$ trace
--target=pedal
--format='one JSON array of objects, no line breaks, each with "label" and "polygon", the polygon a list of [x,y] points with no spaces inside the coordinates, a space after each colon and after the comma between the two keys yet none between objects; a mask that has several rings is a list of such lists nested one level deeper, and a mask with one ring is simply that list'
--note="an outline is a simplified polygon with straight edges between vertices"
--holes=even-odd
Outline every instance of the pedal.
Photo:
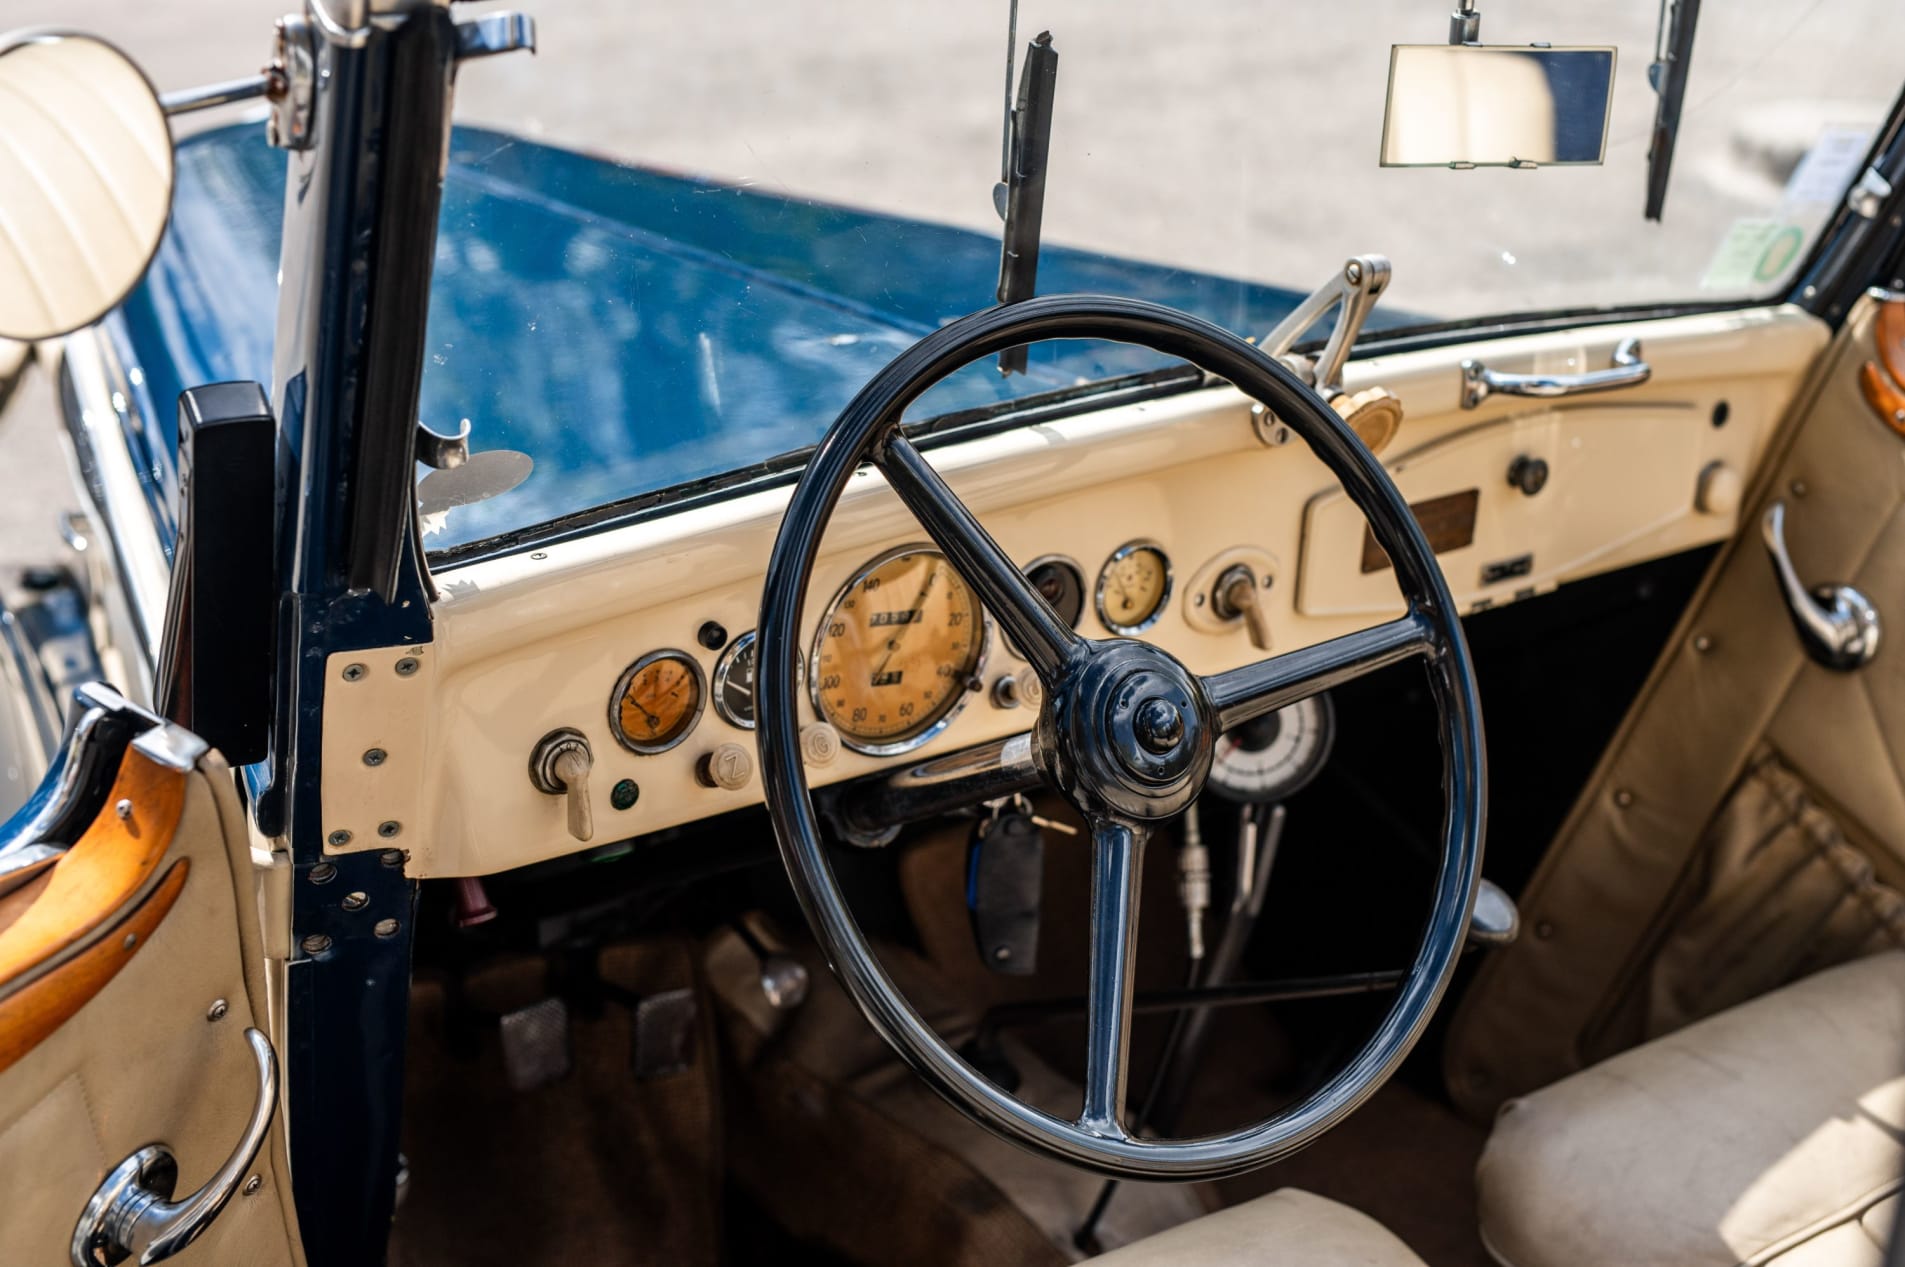
[{"label": "pedal", "polygon": [[638,1081],[668,1077],[689,1071],[695,1063],[698,1005],[693,988],[680,988],[644,996],[634,1008],[632,1055],[633,1074]]},{"label": "pedal", "polygon": [[568,1076],[572,1067],[572,1049],[569,1011],[563,999],[552,997],[503,1014],[500,1019],[501,1046],[506,1076],[510,1088],[520,1092],[531,1091],[557,1082]]},{"label": "pedal", "polygon": [[967,899],[980,956],[988,968],[1005,975],[1029,975],[1036,972],[1043,870],[1043,837],[1034,816],[1019,807],[1005,808],[984,820],[975,832],[969,853]]}]

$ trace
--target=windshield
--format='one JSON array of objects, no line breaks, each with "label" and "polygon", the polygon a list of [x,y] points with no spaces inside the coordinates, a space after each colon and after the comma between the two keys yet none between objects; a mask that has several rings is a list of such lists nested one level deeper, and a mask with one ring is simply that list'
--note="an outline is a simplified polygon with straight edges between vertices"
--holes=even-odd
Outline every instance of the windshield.
[{"label": "windshield", "polygon": [[[470,418],[473,448],[527,453],[534,467],[519,487],[476,503],[439,506],[425,521],[433,552],[748,471],[811,445],[876,369],[922,334],[995,300],[1001,226],[997,208],[1010,2],[898,6],[873,0],[705,0],[691,5],[540,5],[538,56],[488,60],[462,73],[433,299],[422,412],[439,431]],[[1484,43],[1614,47],[1616,60],[1604,164],[1534,170],[1379,166],[1391,45],[1446,41],[1450,2],[1371,0],[1332,8],[1224,0],[1169,6],[1125,0],[1022,0],[1012,53],[1046,30],[1059,54],[1037,290],[1129,294],[1188,309],[1242,334],[1259,336],[1354,253],[1387,254],[1395,274],[1368,330],[1529,312],[1758,299],[1781,294],[1857,172],[1898,87],[1905,52],[1889,38],[1897,0],[1749,0],[1706,7],[1698,25],[1663,222],[1644,220],[1659,5],[1517,0],[1481,5]],[[915,406],[919,418],[1168,366],[1130,347],[1052,345],[1035,349],[1022,375],[976,365]],[[261,207],[281,199],[283,160],[250,131],[242,158],[182,152],[181,187],[248,188]],[[267,295],[246,325],[269,329]],[[275,224],[258,241],[275,253]]]}]

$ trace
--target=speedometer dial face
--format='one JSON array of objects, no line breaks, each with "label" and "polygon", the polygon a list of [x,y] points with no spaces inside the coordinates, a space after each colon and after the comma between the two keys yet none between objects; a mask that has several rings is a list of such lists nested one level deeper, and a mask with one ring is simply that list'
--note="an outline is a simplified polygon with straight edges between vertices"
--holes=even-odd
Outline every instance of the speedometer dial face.
[{"label": "speedometer dial face", "polygon": [[705,703],[704,678],[699,664],[683,652],[663,649],[641,657],[623,673],[609,707],[610,727],[618,742],[633,752],[649,754],[665,751],[682,741],[697,723]]},{"label": "speedometer dial face", "polygon": [[1170,595],[1172,579],[1169,561],[1160,546],[1148,541],[1133,541],[1122,546],[1109,557],[1099,574],[1096,590],[1096,604],[1099,616],[1108,629],[1121,634],[1132,634],[1147,628],[1159,618]]},{"label": "speedometer dial face", "polygon": [[911,546],[876,558],[855,575],[834,599],[819,627],[809,679],[815,708],[850,748],[877,756],[917,747],[943,728],[962,703],[983,662],[986,630],[984,613],[971,590],[939,552]]}]

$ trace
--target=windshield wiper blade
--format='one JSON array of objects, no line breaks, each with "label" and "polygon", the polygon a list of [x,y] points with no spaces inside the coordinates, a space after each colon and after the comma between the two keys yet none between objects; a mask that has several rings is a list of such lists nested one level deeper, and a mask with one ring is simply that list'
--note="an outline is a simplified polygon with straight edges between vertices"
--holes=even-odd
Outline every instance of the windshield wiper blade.
[{"label": "windshield wiper blade", "polygon": [[[1058,57],[1050,32],[1043,32],[1029,45],[1015,104],[1009,115],[1005,168],[994,198],[1004,222],[997,299],[1001,304],[1019,303],[1035,294]],[[1020,345],[999,355],[1000,373],[1024,373],[1027,367],[1028,346]]]},{"label": "windshield wiper blade", "polygon": [[1661,37],[1657,38],[1656,59],[1649,69],[1649,78],[1659,97],[1649,156],[1645,219],[1661,221],[1673,153],[1680,124],[1700,0],[1663,0]]}]

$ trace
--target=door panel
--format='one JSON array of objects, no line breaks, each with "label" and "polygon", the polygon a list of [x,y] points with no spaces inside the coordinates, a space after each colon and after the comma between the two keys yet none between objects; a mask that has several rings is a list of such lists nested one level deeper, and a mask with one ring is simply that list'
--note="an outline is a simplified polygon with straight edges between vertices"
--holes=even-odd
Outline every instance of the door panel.
[{"label": "door panel", "polygon": [[[1684,955],[1692,925],[1715,919],[1717,885],[1739,875],[1726,824],[1745,814],[1739,800],[1757,774],[1798,779],[1792,816],[1823,815],[1811,847],[1844,886],[1844,899],[1873,907],[1872,928],[1894,927],[1888,908],[1905,877],[1905,648],[1905,440],[1868,404],[1860,373],[1875,357],[1876,299],[1865,299],[1815,368],[1746,502],[1739,533],[1724,549],[1522,898],[1524,937],[1485,962],[1452,1024],[1445,1060],[1451,1093],[1477,1116],[1645,1037],[1667,1016],[1691,1020],[1688,1009],[1658,1006],[1663,951]],[[1813,662],[1802,647],[1761,538],[1761,518],[1774,500],[1785,503],[1786,543],[1805,584],[1851,583],[1878,608],[1883,632],[1878,657],[1856,672],[1837,672]],[[1715,999],[1767,989],[1818,964],[1817,908],[1800,909],[1800,886],[1771,884],[1758,910],[1757,954],[1700,968],[1732,979],[1702,981],[1698,993]]]},{"label": "door panel", "polygon": [[[178,1160],[175,1199],[193,1192],[227,1162],[260,1101],[259,1065],[245,1034],[252,1026],[270,1033],[256,883],[245,822],[226,764],[176,728],[153,726],[125,752],[114,787],[92,824],[47,872],[14,891],[0,917],[0,1185],[9,1198],[0,1227],[0,1261],[51,1265],[69,1262],[75,1227],[103,1178],[147,1144],[163,1144]],[[229,1201],[196,1242],[177,1254],[180,1263],[289,1265],[301,1261],[279,1127],[275,1125]]]}]

